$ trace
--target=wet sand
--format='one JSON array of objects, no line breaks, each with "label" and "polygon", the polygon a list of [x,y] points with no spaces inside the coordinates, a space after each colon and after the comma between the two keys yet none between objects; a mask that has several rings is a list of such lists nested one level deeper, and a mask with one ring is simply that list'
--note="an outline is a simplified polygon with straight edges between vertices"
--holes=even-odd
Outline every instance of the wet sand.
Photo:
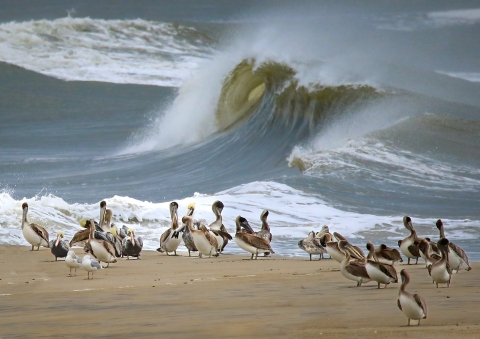
[{"label": "wet sand", "polygon": [[[190,258],[183,253],[175,258],[154,252],[143,252],[142,260],[120,260],[109,268],[95,273],[93,280],[86,280],[88,273],[78,268],[76,277],[68,277],[69,270],[63,261],[55,262],[48,248],[33,253],[28,246],[0,246],[0,338],[31,337],[50,337],[126,338],[135,335],[141,338],[280,338],[480,338],[480,263],[473,263],[471,272],[462,271],[453,276],[451,287],[436,289],[423,265],[398,265],[396,269],[407,268],[413,280],[406,290],[422,295],[428,303],[428,318],[419,326],[406,327],[407,320],[396,304],[399,283],[379,290],[374,281],[355,288],[356,283],[345,279],[339,271],[339,264],[332,260],[309,261],[308,257],[295,259],[276,256],[250,261],[247,255],[226,255],[209,259]],[[82,249],[75,248],[76,253],[83,256]]]}]

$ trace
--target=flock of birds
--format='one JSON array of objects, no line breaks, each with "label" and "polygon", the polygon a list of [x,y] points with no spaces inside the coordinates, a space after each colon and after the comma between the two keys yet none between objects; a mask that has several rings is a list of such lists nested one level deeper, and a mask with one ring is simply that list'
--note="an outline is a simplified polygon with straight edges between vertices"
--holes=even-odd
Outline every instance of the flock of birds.
[{"label": "flock of birds", "polygon": [[[397,242],[400,251],[382,244],[376,250],[372,242],[368,242],[366,246],[368,253],[367,257],[359,247],[351,245],[347,239],[337,232],[330,233],[328,226],[324,226],[320,232],[310,232],[308,237],[298,242],[298,246],[310,255],[310,261],[313,254],[319,254],[321,260],[325,253],[340,263],[340,271],[344,277],[357,282],[357,286],[370,281],[376,281],[379,289],[382,283],[385,289],[389,283],[398,283],[398,276],[394,264],[403,261],[400,252],[408,258],[408,265],[414,258],[417,265],[419,257],[424,259],[427,270],[437,288],[439,284],[446,284],[449,288],[451,281],[452,273],[461,269],[471,270],[467,255],[462,248],[445,238],[443,222],[439,219],[435,224],[440,233],[440,238],[437,242],[433,242],[428,238],[419,238],[414,228],[410,217],[406,216],[403,219],[404,227],[411,233],[408,237]],[[402,282],[399,291],[397,302],[399,309],[407,316],[409,325],[411,320],[418,320],[418,326],[421,319],[427,318],[427,305],[423,297],[417,294],[411,294],[405,290],[410,280],[410,276],[406,270],[401,270],[400,274]],[[338,241],[332,241],[334,236]]]},{"label": "flock of birds", "polygon": [[[440,240],[433,242],[428,238],[418,238],[410,217],[406,216],[403,219],[404,226],[410,233],[409,237],[398,241],[399,251],[382,244],[376,249],[371,241],[366,244],[368,252],[367,257],[360,248],[351,244],[347,239],[337,232],[331,234],[328,226],[323,226],[320,232],[310,232],[306,238],[298,242],[298,246],[311,256],[318,254],[322,260],[325,254],[340,263],[340,271],[345,278],[355,281],[358,286],[370,281],[375,281],[379,288],[382,283],[385,289],[389,283],[398,283],[398,278],[394,263],[403,261],[400,252],[408,258],[408,265],[413,258],[416,265],[420,257],[424,259],[428,272],[434,284],[446,284],[449,288],[453,271],[457,272],[461,269],[471,270],[466,253],[457,245],[445,238],[443,223],[439,219],[436,224],[440,234]],[[49,234],[43,227],[27,221],[28,203],[23,203],[22,233],[27,241],[38,250],[41,246],[50,248],[56,260],[63,257],[72,277],[72,269],[83,268],[88,272],[87,279],[96,271],[104,268],[100,263],[117,263],[117,258],[132,257],[140,259],[143,243],[142,238],[136,236],[134,230],[125,226],[119,229],[111,223],[112,211],[106,208],[106,201],[101,201],[100,206],[100,218],[98,223],[91,219],[80,222],[83,229],[75,234],[70,242],[64,240],[64,232],[58,232],[55,240],[49,241]],[[211,206],[216,218],[214,222],[208,225],[205,219],[193,219],[195,204],[190,204],[184,217],[179,222],[177,202],[170,203],[171,226],[160,236],[160,246],[156,251],[174,256],[182,240],[191,257],[191,252],[198,252],[198,256],[219,256],[232,238],[223,224],[222,213],[224,206],[221,201],[215,201]],[[262,228],[256,233],[244,217],[238,216],[235,221],[236,225],[235,241],[239,247],[251,254],[251,259],[257,259],[259,254],[266,256],[275,253],[271,246],[272,236],[267,219],[269,212],[265,209],[261,214]],[[397,305],[408,318],[408,326],[411,319],[419,321],[427,317],[427,304],[421,296],[407,292],[406,287],[411,280],[407,270],[401,270],[400,275],[402,282],[398,293]],[[86,254],[81,260],[70,248],[76,246],[83,246]]]}]

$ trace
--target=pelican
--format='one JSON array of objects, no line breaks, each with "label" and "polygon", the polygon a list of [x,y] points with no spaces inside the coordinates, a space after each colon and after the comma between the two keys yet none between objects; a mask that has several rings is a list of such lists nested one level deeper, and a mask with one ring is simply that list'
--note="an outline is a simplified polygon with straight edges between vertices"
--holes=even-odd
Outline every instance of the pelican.
[{"label": "pelican", "polygon": [[[190,257],[192,251],[196,252],[198,250],[195,245],[192,235],[188,227],[184,227],[184,231],[182,234],[182,238],[187,249]],[[195,204],[191,202],[188,206],[188,208],[186,216],[192,217],[195,209]]]},{"label": "pelican", "polygon": [[337,240],[338,241],[344,240],[348,242],[351,246],[349,246],[350,255],[355,259],[362,260],[366,259],[365,258],[365,255],[361,248],[357,246],[351,245],[349,241],[344,236],[337,232],[334,232],[334,236]]},{"label": "pelican", "polygon": [[223,221],[221,213],[225,205],[220,201],[215,201],[212,205],[212,210],[216,217],[215,221],[209,225],[209,229],[216,238],[218,243],[219,248],[219,252],[222,252],[226,245],[227,245],[228,241],[232,239],[231,235],[228,232],[223,224]]},{"label": "pelican", "polygon": [[420,325],[420,319],[427,319],[427,306],[426,302],[423,297],[417,294],[413,295],[406,291],[406,287],[410,281],[410,277],[407,271],[404,268],[400,273],[402,283],[400,287],[397,302],[399,309],[407,316],[408,320],[408,326],[410,326],[410,319],[418,320],[418,325]]},{"label": "pelican", "polygon": [[54,240],[50,241],[49,245],[51,249],[51,253],[55,256],[55,261],[57,261],[57,258],[62,258],[66,257],[70,249],[70,247],[68,241],[64,240],[63,241],[64,236],[64,232],[60,231],[58,232],[57,233],[57,237],[55,241]]},{"label": "pelican", "polygon": [[180,232],[178,222],[178,203],[174,201],[175,202],[171,202],[169,208],[170,208],[171,222],[171,227],[162,234],[160,238],[160,246],[156,251],[162,252],[166,252],[167,255],[170,255],[169,252],[173,252],[176,257],[176,251],[182,239],[180,236]]},{"label": "pelican", "polygon": [[[448,242],[448,258],[451,268],[458,273],[460,268],[465,268],[465,270],[470,271],[471,269],[467,255],[462,248],[452,242]],[[436,221],[436,225],[440,232],[440,238],[445,238],[443,223],[441,219]]]},{"label": "pelican", "polygon": [[316,232],[313,231],[309,232],[308,237],[304,239],[299,241],[298,244],[299,248],[303,250],[308,253],[310,257],[310,261],[312,261],[312,254],[319,254],[319,260],[323,259],[323,255],[326,251],[324,247],[320,244],[320,240],[319,239],[315,237],[315,233]]},{"label": "pelican", "polygon": [[104,232],[110,232],[111,226],[112,210],[110,209],[105,209],[104,220],[103,224],[100,225],[100,226]]},{"label": "pelican", "polygon": [[431,246],[430,241],[426,238],[420,240],[418,246],[421,257],[425,260],[426,266],[427,268],[435,262],[441,259],[441,255],[439,255],[432,250]]},{"label": "pelican", "polygon": [[404,227],[410,231],[410,235],[406,238],[402,240],[399,240],[398,245],[401,251],[408,259],[408,264],[410,264],[410,259],[416,259],[416,264],[418,263],[418,259],[420,255],[418,247],[418,243],[419,239],[417,237],[416,232],[413,228],[411,218],[405,215],[403,218]]},{"label": "pelican", "polygon": [[47,231],[42,227],[38,225],[33,223],[29,223],[27,219],[28,208],[28,204],[26,202],[22,204],[23,215],[22,220],[22,225],[21,227],[23,235],[27,242],[31,244],[31,251],[33,251],[35,246],[37,246],[37,252],[41,246],[49,248],[49,235]]},{"label": "pelican", "polygon": [[123,248],[122,254],[127,256],[127,260],[129,260],[129,256],[137,257],[137,259],[140,259],[140,253],[142,250],[143,245],[143,241],[141,237],[135,237],[134,230],[130,228],[127,232],[127,237],[125,237],[122,241],[122,250]]},{"label": "pelican", "polygon": [[65,261],[68,268],[69,267],[70,268],[70,272],[69,276],[72,276],[71,271],[73,269],[75,269],[75,277],[76,275],[76,269],[82,266],[82,260],[76,256],[75,252],[71,250],[69,250],[66,257]]},{"label": "pelican", "polygon": [[380,246],[376,249],[375,250],[375,259],[379,262],[385,263],[387,264],[394,265],[395,262],[400,261],[398,262],[403,262],[403,260],[398,250],[388,247],[384,244],[380,244]]},{"label": "pelican", "polygon": [[193,221],[192,217],[188,216],[184,216],[182,219],[182,223],[184,223],[189,229],[189,231],[192,236],[195,245],[199,252],[199,256],[201,259],[203,255],[211,257],[212,255],[217,256],[218,246],[216,239],[212,237],[215,241],[211,241],[205,232],[201,230],[197,230],[193,228]]},{"label": "pelican", "polygon": [[88,273],[88,279],[90,279],[90,272],[92,272],[92,280],[93,278],[93,273],[97,270],[103,269],[103,268],[97,260],[93,259],[91,259],[89,255],[85,255],[83,258],[82,262],[82,266]]},{"label": "pelican", "polygon": [[94,238],[95,230],[94,223],[93,218],[90,222],[90,235],[89,239],[85,245],[89,253],[96,257],[99,262],[103,262],[107,263],[108,268],[110,263],[116,263],[117,261],[115,257],[115,250],[113,246],[110,242],[103,240],[99,240]]},{"label": "pelican", "polygon": [[451,280],[452,271],[448,259],[448,248],[449,241],[445,238],[443,238],[438,241],[437,245],[442,255],[441,259],[431,265],[429,272],[433,280],[436,284],[437,289],[439,283],[446,283],[448,288]]},{"label": "pelican", "polygon": [[371,281],[371,279],[366,269],[365,260],[350,260],[351,258],[350,251],[346,249],[351,249],[352,245],[346,240],[339,240],[338,245],[339,249],[343,252],[345,256],[342,262],[341,261],[340,269],[343,276],[350,280],[357,281],[357,287],[360,287],[362,283],[365,283]]},{"label": "pelican", "polygon": [[[240,216],[236,217],[236,229],[235,240],[238,246],[244,250],[252,254],[251,258],[252,260],[255,254],[255,259],[257,259],[259,253],[267,251],[271,252],[273,254],[275,253],[271,247],[270,243],[267,239],[258,237],[250,233],[254,233],[251,227],[246,219]],[[242,231],[242,227],[246,229],[249,233],[244,232]]]},{"label": "pelican", "polygon": [[[345,256],[344,252],[339,248],[339,242],[332,241],[332,236],[330,233],[326,233],[320,238],[320,242],[330,256],[332,258],[336,261],[340,263],[344,260]],[[363,252],[359,253],[357,249],[350,245],[348,241],[336,232],[335,233],[339,238],[343,238],[343,241],[347,242],[350,246],[347,246],[344,250],[350,253],[351,258],[358,260],[363,260],[365,256],[362,256]]]},{"label": "pelican", "polygon": [[375,258],[375,249],[373,243],[368,242],[366,246],[369,252],[365,266],[367,273],[370,278],[378,283],[378,289],[380,288],[380,284],[384,284],[385,289],[389,283],[397,283],[398,281],[397,273],[394,267],[391,265],[371,260]]}]

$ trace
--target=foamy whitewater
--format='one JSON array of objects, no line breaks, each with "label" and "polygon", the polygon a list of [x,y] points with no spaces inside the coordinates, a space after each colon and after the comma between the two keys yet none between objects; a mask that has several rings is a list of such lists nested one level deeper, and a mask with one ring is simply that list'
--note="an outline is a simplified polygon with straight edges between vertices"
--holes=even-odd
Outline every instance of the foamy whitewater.
[{"label": "foamy whitewater", "polygon": [[[114,215],[114,225],[133,227],[149,251],[158,248],[160,235],[170,226],[169,202],[178,201],[180,216],[186,213],[188,203],[196,203],[195,217],[214,222],[211,204],[219,199],[224,203],[223,222],[231,234],[235,232],[234,219],[239,215],[247,218],[254,229],[259,230],[261,210],[268,209],[274,251],[283,256],[305,256],[296,243],[325,224],[363,248],[368,240],[393,246],[407,235],[401,219],[409,214],[419,236],[439,239],[435,221],[442,218],[448,238],[464,247],[472,260],[479,260],[480,214],[478,199],[480,192],[480,90],[478,58],[480,23],[479,8],[470,8],[467,2],[428,2],[382,6],[344,2],[298,6],[287,2],[267,2],[254,6],[205,0],[186,5],[149,3],[145,8],[126,3],[116,9],[102,3],[75,11],[54,0],[50,7],[24,13],[14,10],[0,16],[0,67],[2,88],[0,114],[0,244],[27,245],[20,228],[23,202],[29,203],[29,220],[47,228],[51,237],[61,229],[69,240],[80,228],[80,220],[99,217],[99,202],[104,199]],[[243,253],[232,240],[224,253]]]}]

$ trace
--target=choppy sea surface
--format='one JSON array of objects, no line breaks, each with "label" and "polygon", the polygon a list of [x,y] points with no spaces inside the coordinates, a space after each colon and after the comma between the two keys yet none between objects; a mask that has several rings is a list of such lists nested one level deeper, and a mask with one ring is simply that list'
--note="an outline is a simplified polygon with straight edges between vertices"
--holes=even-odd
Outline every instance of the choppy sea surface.
[{"label": "choppy sea surface", "polygon": [[[216,199],[224,202],[224,225],[234,234],[236,215],[245,216],[254,228],[260,228],[260,211],[268,209],[274,249],[282,256],[304,256],[296,243],[312,230],[318,231],[325,224],[363,248],[368,240],[393,246],[407,235],[401,219],[409,214],[419,236],[439,239],[435,221],[442,218],[447,237],[465,248],[471,260],[480,261],[480,66],[478,55],[480,44],[480,6],[473,1],[370,2],[338,1],[332,2],[232,1],[145,1],[141,4],[61,1],[0,3],[0,244],[26,244],[20,228],[22,202],[29,202],[29,220],[45,227],[52,235],[62,229],[68,238],[80,229],[79,220],[98,217],[101,199],[113,210],[115,224],[131,226],[144,238],[146,249],[157,249],[159,236],[170,225],[169,202],[178,201],[180,216],[190,203],[196,203],[195,217],[214,222],[211,205]],[[226,249],[227,254],[243,252],[232,242]]]}]

